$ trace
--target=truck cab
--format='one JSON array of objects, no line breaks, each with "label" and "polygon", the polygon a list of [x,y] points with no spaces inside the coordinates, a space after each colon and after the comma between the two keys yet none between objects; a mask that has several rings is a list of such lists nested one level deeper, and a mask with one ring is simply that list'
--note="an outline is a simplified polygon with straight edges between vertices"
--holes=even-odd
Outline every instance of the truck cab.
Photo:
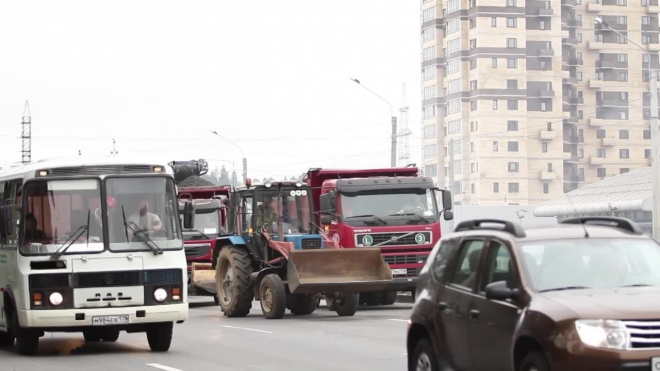
[{"label": "truck cab", "polygon": [[383,293],[366,293],[361,296],[362,303],[368,305],[393,304],[396,299],[396,291],[414,291],[419,273],[434,245],[441,237],[440,217],[450,221],[453,217],[452,213],[451,192],[437,188],[430,177],[419,177],[417,168],[413,167],[399,168],[356,170],[311,169],[305,179],[312,188],[319,210],[319,224],[333,241],[345,248],[380,247],[385,261],[390,267],[395,284]]}]

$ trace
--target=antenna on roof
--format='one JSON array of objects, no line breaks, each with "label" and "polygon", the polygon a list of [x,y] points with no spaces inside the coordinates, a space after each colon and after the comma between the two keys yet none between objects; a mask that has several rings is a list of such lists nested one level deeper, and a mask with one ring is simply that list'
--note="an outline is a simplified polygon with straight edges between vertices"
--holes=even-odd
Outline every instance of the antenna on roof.
[{"label": "antenna on roof", "polygon": [[[577,209],[576,208],[571,199],[569,195],[570,192],[566,192],[565,195],[570,204],[573,209],[575,216],[578,217]],[[583,223],[582,226],[582,227],[585,234],[584,236],[585,238],[589,238],[589,235]]]}]

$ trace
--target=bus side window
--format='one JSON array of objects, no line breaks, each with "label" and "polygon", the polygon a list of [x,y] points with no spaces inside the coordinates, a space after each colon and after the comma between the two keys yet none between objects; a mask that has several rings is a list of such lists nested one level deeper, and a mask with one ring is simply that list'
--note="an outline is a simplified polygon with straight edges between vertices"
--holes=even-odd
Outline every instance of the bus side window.
[{"label": "bus side window", "polygon": [[0,201],[0,248],[15,250],[17,247],[18,237],[17,233],[18,229],[21,212],[20,203],[21,205],[20,199],[22,180],[16,180],[5,183],[2,192],[2,197]]}]

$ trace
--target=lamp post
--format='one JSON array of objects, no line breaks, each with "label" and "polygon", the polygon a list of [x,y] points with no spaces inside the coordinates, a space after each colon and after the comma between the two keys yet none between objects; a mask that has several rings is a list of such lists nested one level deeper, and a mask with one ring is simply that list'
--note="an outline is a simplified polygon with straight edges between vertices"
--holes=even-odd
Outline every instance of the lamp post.
[{"label": "lamp post", "polygon": [[220,138],[233,145],[239,149],[241,153],[243,174],[242,172],[243,181],[244,185],[246,183],[247,175],[247,160],[244,155],[243,149],[239,146],[233,142],[227,139],[222,136],[216,131],[210,131],[214,134]]},{"label": "lamp post", "polygon": [[232,165],[231,184],[232,188],[236,188],[236,185],[233,176],[235,172],[235,163],[233,160],[215,159],[206,159],[209,161],[224,162],[233,164]]},{"label": "lamp post", "polygon": [[613,28],[599,16],[594,19],[595,24],[599,24],[614,32],[644,52],[648,59],[648,67],[647,67],[649,79],[651,127],[652,163],[652,183],[653,205],[652,215],[653,231],[653,237],[656,241],[660,241],[660,122],[658,116],[658,105],[657,70],[655,78],[653,75],[653,70],[651,66],[652,61],[651,54],[648,50]]},{"label": "lamp post", "polygon": [[390,109],[391,123],[392,127],[391,140],[391,167],[396,167],[396,157],[397,135],[397,119],[393,113],[393,108],[390,102],[385,99],[371,90],[360,82],[359,80],[351,78],[351,80],[358,84],[377,97],[389,105]]}]

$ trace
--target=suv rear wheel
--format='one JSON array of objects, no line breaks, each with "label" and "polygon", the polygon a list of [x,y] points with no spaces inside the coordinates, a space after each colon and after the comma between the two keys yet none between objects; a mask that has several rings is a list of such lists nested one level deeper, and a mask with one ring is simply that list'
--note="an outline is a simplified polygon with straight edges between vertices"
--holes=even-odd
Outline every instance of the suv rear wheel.
[{"label": "suv rear wheel", "polygon": [[543,354],[537,351],[534,351],[529,353],[525,356],[520,364],[518,371],[549,371],[550,369],[548,363]]},{"label": "suv rear wheel", "polygon": [[432,347],[428,339],[423,339],[418,342],[415,348],[414,354],[410,361],[408,368],[409,371],[438,371],[438,362]]}]

